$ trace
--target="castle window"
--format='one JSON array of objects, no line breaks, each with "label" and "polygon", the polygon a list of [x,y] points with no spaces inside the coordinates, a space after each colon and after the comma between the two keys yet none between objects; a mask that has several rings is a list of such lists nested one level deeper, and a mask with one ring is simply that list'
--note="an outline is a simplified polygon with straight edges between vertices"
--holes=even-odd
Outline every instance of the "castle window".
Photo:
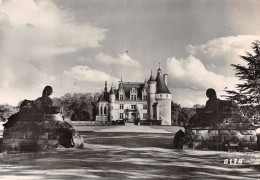
[{"label": "castle window", "polygon": [[144,113],[143,115],[143,119],[147,119],[148,117],[147,113]]},{"label": "castle window", "polygon": [[123,95],[120,95],[119,98],[119,100],[123,100]]},{"label": "castle window", "polygon": [[136,107],[136,105],[131,105],[131,109],[135,109]]},{"label": "castle window", "polygon": [[131,99],[130,97],[131,100],[136,100],[137,98],[137,96],[135,95],[131,95]]},{"label": "castle window", "polygon": [[147,104],[144,104],[143,107],[143,109],[147,109]]},{"label": "castle window", "polygon": [[120,113],[120,119],[123,119],[123,113]]},{"label": "castle window", "polygon": [[120,104],[120,109],[123,109],[124,107],[124,105],[122,104]]},{"label": "castle window", "polygon": [[147,95],[144,95],[143,98],[143,100],[147,100]]},{"label": "castle window", "polygon": [[106,116],[107,113],[106,106],[104,109],[104,113]]}]

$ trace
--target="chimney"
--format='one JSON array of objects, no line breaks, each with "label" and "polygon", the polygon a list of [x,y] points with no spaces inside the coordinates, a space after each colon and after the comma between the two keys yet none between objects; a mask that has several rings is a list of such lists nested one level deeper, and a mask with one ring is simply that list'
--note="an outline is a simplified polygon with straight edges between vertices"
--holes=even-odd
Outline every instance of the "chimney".
[{"label": "chimney", "polygon": [[168,74],[164,74],[163,76],[165,84],[167,85],[167,78]]},{"label": "chimney", "polygon": [[104,91],[107,92],[107,81],[105,81],[105,86]]}]

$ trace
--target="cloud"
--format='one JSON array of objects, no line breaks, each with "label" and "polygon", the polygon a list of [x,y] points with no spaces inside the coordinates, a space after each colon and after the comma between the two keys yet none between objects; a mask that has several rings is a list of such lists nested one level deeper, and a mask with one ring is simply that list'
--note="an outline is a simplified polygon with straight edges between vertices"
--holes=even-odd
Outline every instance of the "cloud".
[{"label": "cloud", "polygon": [[[96,69],[93,69],[85,65],[86,66],[75,66],[68,69],[62,72],[55,76],[48,77],[41,77],[42,81],[34,87],[23,87],[18,88],[19,85],[28,83],[28,86],[33,80],[32,79],[39,80],[34,78],[38,74],[34,74],[30,79],[23,79],[29,82],[20,82],[20,84],[17,84],[17,88],[10,88],[10,86],[3,84],[4,88],[0,89],[0,93],[6,95],[1,97],[1,103],[7,102],[13,105],[17,105],[18,101],[25,99],[29,99],[33,100],[40,96],[43,89],[46,85],[52,86],[54,90],[53,97],[59,97],[67,93],[96,92],[101,92],[102,88],[103,90],[105,81],[108,81],[108,87],[110,88],[112,84],[117,85],[117,83],[120,79],[103,72]],[[32,71],[28,71],[24,73],[26,74],[29,72],[32,74]],[[36,71],[35,73],[40,73]],[[42,76],[45,74],[40,74]],[[11,79],[12,77],[8,78]],[[6,83],[6,81],[3,82]]]},{"label": "cloud", "polygon": [[103,53],[99,53],[96,57],[95,59],[97,64],[98,62],[100,65],[99,67],[105,71],[110,70],[110,74],[112,74],[120,78],[121,77],[126,81],[136,81],[140,82],[145,80],[144,70],[145,71],[146,71],[139,61],[137,60],[132,59],[128,54],[119,54],[118,57],[115,58],[111,56],[107,55]]},{"label": "cloud", "polygon": [[105,81],[109,82],[108,83],[108,87],[110,88],[112,84],[117,85],[117,83],[120,79],[116,77],[110,75],[102,71],[95,69],[89,67],[89,66],[85,65],[83,66],[74,66],[68,69],[63,71],[62,73],[57,76],[56,76],[54,81],[53,86],[56,91],[55,95],[57,96],[61,96],[68,92],[70,93],[91,92],[101,92],[104,88]]},{"label": "cloud", "polygon": [[176,101],[186,106],[191,106],[198,103],[205,104],[201,102],[206,101],[205,94],[206,89],[211,88],[215,89],[219,97],[225,94],[224,89],[226,87],[230,90],[234,89],[236,84],[240,83],[238,78],[235,76],[235,72],[230,65],[233,64],[238,64],[247,65],[239,56],[241,55],[245,55],[245,51],[253,53],[251,47],[253,42],[260,39],[260,35],[239,35],[237,36],[223,37],[214,39],[200,45],[187,45],[186,50],[189,57],[180,59],[173,57],[167,59],[167,68],[169,76],[169,86],[173,89],[173,93]]},{"label": "cloud", "polygon": [[126,54],[120,54],[118,58],[114,58],[108,55],[102,54],[104,53],[100,53],[96,56],[96,60],[102,63],[107,64],[113,64],[120,65],[131,66],[139,68],[141,67],[141,65],[138,61],[133,59],[129,56]]},{"label": "cloud", "polygon": [[203,64],[210,70],[220,74],[225,75],[232,76],[233,74],[233,70],[231,66],[229,65],[234,64],[240,64],[245,65],[245,62],[238,56],[243,55],[245,55],[245,51],[250,52],[252,52],[251,48],[252,44],[251,43],[255,41],[260,39],[260,35],[237,35],[239,36],[234,36],[218,38],[211,40],[204,44],[198,45],[189,45],[186,47],[186,51],[191,55],[195,57],[200,59]]},{"label": "cloud", "polygon": [[[55,80],[60,80],[64,82],[60,77],[63,72],[63,68],[59,68],[59,73],[57,70],[57,64],[62,67],[63,63],[60,57],[86,48],[97,48],[101,46],[101,41],[105,39],[106,30],[86,23],[82,24],[78,24],[74,19],[73,14],[67,9],[60,9],[51,1],[39,0],[35,1],[31,0],[14,0],[12,1],[2,1],[0,11],[0,52],[1,56],[0,63],[0,75],[1,79],[0,84],[1,94],[6,94],[6,97],[0,96],[0,103],[8,102],[13,103],[25,98],[33,99],[37,93],[32,92],[40,92],[38,97],[41,93],[42,88],[46,85],[52,85],[56,83]],[[63,89],[55,89],[58,91],[63,91]],[[24,97],[17,98],[20,95],[24,95]],[[56,88],[64,88],[61,85]],[[69,88],[65,91],[70,92]]]},{"label": "cloud", "polygon": [[215,73],[206,69],[203,63],[198,59],[190,55],[188,58],[179,60],[175,58],[171,58],[167,59],[167,65],[169,76],[169,77],[172,81],[172,86],[182,88],[187,88],[195,90],[203,90],[209,88],[214,88],[218,90],[222,90],[227,86],[233,87],[235,82],[236,82],[236,78],[226,77],[222,75],[218,74]]},{"label": "cloud", "polygon": [[101,42],[105,37],[105,32],[106,30],[95,27],[88,24],[78,24],[73,21],[73,16],[66,10],[59,9],[50,1],[43,1],[23,0],[17,0],[15,1],[6,1],[2,3],[1,14],[1,21],[5,21],[9,20],[9,28],[4,27],[4,34],[7,42],[5,50],[9,52],[15,48],[20,51],[16,52],[22,54],[27,52],[31,56],[43,56],[58,55],[62,53],[74,52],[75,51],[82,48],[90,48],[99,47]]},{"label": "cloud", "polygon": [[100,82],[110,81],[111,82],[115,82],[119,81],[119,79],[115,77],[111,76],[110,75],[106,73],[95,69],[91,69],[91,68],[85,65],[86,66],[75,66],[68,70],[66,70],[62,73],[67,77],[73,78],[76,81],[84,81],[93,83]]},{"label": "cloud", "polygon": [[171,88],[170,91],[173,92],[173,101],[179,104],[181,104],[182,107],[192,107],[196,104],[205,105],[206,102],[208,98],[207,99],[205,90],[201,91],[195,91],[191,89],[185,88]]}]

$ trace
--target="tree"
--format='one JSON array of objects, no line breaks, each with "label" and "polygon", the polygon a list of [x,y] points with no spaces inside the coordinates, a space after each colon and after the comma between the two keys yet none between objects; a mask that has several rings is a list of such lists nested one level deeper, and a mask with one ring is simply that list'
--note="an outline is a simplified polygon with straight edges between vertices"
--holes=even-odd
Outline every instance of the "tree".
[{"label": "tree", "polygon": [[0,121],[1,121],[5,122],[11,115],[16,113],[17,111],[18,113],[18,108],[16,107],[10,106],[12,105],[5,104],[4,105],[0,105]]},{"label": "tree", "polygon": [[179,125],[179,117],[181,110],[181,106],[179,104],[175,103],[172,101],[171,102],[171,119],[172,125]]},{"label": "tree", "polygon": [[252,54],[248,52],[246,52],[246,56],[239,56],[247,63],[246,67],[239,64],[231,64],[236,72],[236,76],[241,80],[241,83],[236,85],[236,87],[237,91],[225,91],[229,94],[225,97],[229,97],[227,98],[233,100],[237,103],[240,104],[252,104],[259,105],[260,101],[260,41],[256,41],[252,43],[252,48],[254,52],[254,54]]},{"label": "tree", "polygon": [[198,108],[204,108],[205,106],[204,105],[196,104],[191,108],[197,109]]},{"label": "tree", "polygon": [[179,124],[186,125],[192,116],[195,115],[196,111],[196,109],[192,108],[190,108],[182,107],[181,110],[179,117]]},{"label": "tree", "polygon": [[95,114],[95,102],[97,101],[98,97],[98,93],[93,94],[91,93],[73,93],[75,94],[66,93],[65,95],[59,98],[53,98],[53,104],[54,106],[63,107],[64,111],[64,116],[67,118],[71,118],[74,120],[90,120],[90,121],[94,120]]}]

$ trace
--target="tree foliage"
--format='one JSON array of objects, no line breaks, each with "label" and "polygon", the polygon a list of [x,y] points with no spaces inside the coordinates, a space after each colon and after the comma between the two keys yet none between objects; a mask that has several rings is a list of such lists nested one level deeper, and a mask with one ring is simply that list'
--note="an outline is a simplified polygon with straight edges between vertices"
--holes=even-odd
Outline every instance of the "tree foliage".
[{"label": "tree foliage", "polygon": [[93,93],[95,94],[89,93],[73,93],[75,94],[66,93],[65,95],[59,98],[53,98],[53,105],[55,106],[62,107],[64,112],[63,112],[65,117],[70,118],[72,118],[74,120],[94,120],[95,110],[95,103],[98,99],[99,95],[99,93]]},{"label": "tree foliage", "polygon": [[179,121],[182,126],[188,123],[188,122],[192,116],[196,113],[196,109],[194,108],[189,108],[183,107],[182,109],[181,107],[181,112],[179,117]]},{"label": "tree foliage", "polygon": [[172,125],[179,125],[179,117],[181,110],[181,106],[179,104],[175,103],[172,101],[171,104],[171,119]]},{"label": "tree foliage", "polygon": [[14,107],[10,105],[6,104],[2,104],[1,106],[0,104],[0,121],[1,121],[5,122],[11,115],[16,113],[17,111],[18,113],[18,108],[16,107]]},{"label": "tree foliage", "polygon": [[247,118],[248,118],[253,121],[256,122],[259,120],[260,105],[242,105],[244,106],[240,106],[240,111],[241,115],[242,115]]},{"label": "tree foliage", "polygon": [[254,54],[248,53],[247,51],[245,56],[239,56],[248,64],[245,66],[238,64],[231,64],[236,72],[235,74],[241,81],[241,83],[236,85],[236,87],[237,91],[227,91],[228,95],[227,94],[228,99],[234,100],[236,103],[241,104],[259,104],[260,102],[260,41],[256,41],[252,43],[252,47]]},{"label": "tree foliage", "polygon": [[173,125],[180,125],[182,126],[186,124],[189,120],[196,112],[196,108],[201,108],[205,106],[197,104],[192,107],[193,108],[181,107],[179,104],[175,103],[172,100],[171,105],[171,120]]}]

